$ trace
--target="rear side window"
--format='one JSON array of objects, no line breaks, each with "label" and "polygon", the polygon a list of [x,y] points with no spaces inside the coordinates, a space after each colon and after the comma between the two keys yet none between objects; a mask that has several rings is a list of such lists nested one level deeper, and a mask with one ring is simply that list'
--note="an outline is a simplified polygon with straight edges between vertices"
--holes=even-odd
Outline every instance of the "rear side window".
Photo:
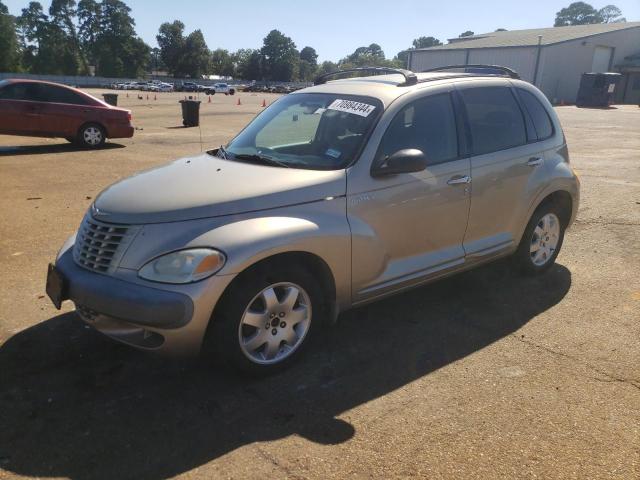
[{"label": "rear side window", "polygon": [[403,149],[417,149],[422,151],[427,157],[429,164],[441,163],[458,157],[458,144],[455,117],[450,95],[448,93],[429,96],[417,100],[407,105],[396,115],[385,133],[378,150],[377,159],[381,160]]},{"label": "rear side window", "polygon": [[480,87],[476,88],[462,89],[460,92],[466,107],[472,138],[474,155],[480,155],[523,145],[527,142],[526,130],[522,113],[514,96],[508,87]]},{"label": "rear side window", "polygon": [[41,101],[48,102],[81,105],[87,105],[86,101],[82,96],[71,90],[61,87],[49,85],[40,85],[40,92],[42,99]]},{"label": "rear side window", "polygon": [[536,97],[531,93],[522,89],[518,89],[518,93],[533,122],[537,137],[538,140],[543,140],[552,136],[553,132],[553,125],[546,109]]}]

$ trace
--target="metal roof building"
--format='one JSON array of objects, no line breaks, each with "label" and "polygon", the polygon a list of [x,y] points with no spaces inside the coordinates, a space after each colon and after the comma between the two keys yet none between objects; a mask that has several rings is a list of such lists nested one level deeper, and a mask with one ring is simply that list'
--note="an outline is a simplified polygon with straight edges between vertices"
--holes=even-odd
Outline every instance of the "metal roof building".
[{"label": "metal roof building", "polygon": [[[626,22],[508,31],[500,31],[449,40],[447,45],[409,51],[409,69],[418,72],[431,68],[449,65],[480,64],[495,64],[509,67],[517,71],[523,79],[535,84],[554,102],[575,102],[582,73],[616,71],[616,65],[624,65],[627,58],[640,52],[640,22]],[[616,96],[618,102],[639,103],[640,101],[640,72],[622,70],[624,77]]]}]

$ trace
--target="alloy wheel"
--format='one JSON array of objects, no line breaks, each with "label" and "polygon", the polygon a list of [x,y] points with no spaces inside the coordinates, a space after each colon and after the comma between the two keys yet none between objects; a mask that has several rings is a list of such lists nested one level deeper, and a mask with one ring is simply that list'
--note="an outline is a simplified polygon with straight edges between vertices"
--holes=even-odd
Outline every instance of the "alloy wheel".
[{"label": "alloy wheel", "polygon": [[545,265],[552,257],[558,246],[560,235],[560,222],[557,216],[553,213],[547,213],[540,219],[533,232],[530,243],[530,255],[532,263],[539,267]]},{"label": "alloy wheel", "polygon": [[284,282],[270,285],[257,294],[249,303],[243,314],[239,327],[238,335],[241,351],[252,361],[259,364],[274,364],[282,361],[293,353],[302,343],[310,328],[312,313],[309,294],[300,286],[289,282]]}]

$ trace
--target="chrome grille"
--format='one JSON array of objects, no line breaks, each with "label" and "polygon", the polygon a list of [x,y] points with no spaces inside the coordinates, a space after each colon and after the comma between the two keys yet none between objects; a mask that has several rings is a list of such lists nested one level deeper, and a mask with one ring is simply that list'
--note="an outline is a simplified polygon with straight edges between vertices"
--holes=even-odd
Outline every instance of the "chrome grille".
[{"label": "chrome grille", "polygon": [[119,261],[135,233],[137,227],[126,225],[111,224],[95,220],[87,213],[79,229],[73,251],[74,261],[81,266],[94,271],[108,273],[117,267]]}]

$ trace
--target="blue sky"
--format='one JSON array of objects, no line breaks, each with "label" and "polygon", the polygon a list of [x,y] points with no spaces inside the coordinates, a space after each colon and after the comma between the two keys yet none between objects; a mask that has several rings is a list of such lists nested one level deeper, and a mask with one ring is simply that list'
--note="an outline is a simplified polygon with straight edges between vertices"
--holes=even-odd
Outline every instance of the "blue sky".
[{"label": "blue sky", "polygon": [[[321,60],[337,60],[352,52],[359,46],[379,43],[389,58],[411,45],[413,39],[420,36],[433,36],[443,41],[467,30],[482,33],[505,27],[509,30],[552,26],[557,11],[569,4],[573,0],[495,0],[491,1],[473,0],[434,1],[428,0],[240,0],[213,1],[179,0],[124,0],[132,9],[139,35],[152,46],[156,45],[155,37],[160,23],[180,19],[186,26],[186,32],[201,28],[210,49],[223,48],[230,50],[241,48],[259,48],[265,35],[272,29],[278,29],[293,39],[299,49],[307,45],[315,48]],[[640,21],[640,0],[589,1],[596,9],[612,2],[619,7],[628,21]],[[29,0],[2,0],[13,14],[19,14]],[[51,1],[44,0],[42,3],[47,9]]]}]

